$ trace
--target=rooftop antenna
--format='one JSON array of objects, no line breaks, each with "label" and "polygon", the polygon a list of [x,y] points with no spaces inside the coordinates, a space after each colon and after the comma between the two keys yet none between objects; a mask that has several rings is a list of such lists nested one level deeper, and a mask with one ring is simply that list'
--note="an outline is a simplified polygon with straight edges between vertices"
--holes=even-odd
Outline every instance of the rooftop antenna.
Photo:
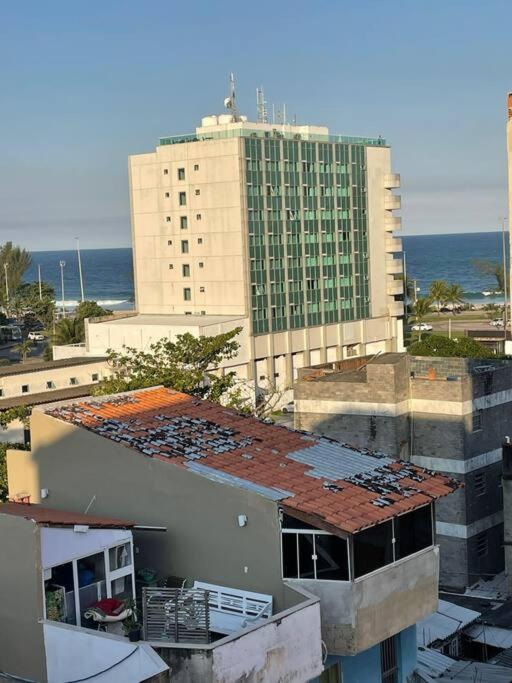
[{"label": "rooftop antenna", "polygon": [[267,103],[264,98],[264,94],[263,87],[261,87],[256,89],[257,107],[257,123],[268,123]]},{"label": "rooftop antenna", "polygon": [[234,75],[231,71],[230,75],[229,86],[229,96],[224,99],[224,105],[233,116],[236,122],[240,120],[240,114],[238,110],[236,105],[235,92],[235,82]]}]

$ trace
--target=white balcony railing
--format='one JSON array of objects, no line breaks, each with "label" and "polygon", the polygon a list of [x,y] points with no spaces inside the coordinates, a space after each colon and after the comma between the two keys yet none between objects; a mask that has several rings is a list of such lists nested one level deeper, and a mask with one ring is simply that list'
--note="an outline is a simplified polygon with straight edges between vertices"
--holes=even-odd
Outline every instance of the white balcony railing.
[{"label": "white balcony railing", "polygon": [[398,317],[403,315],[404,313],[404,307],[403,302],[399,301],[395,301],[388,304],[388,312],[391,317]]},{"label": "white balcony railing", "polygon": [[384,206],[386,210],[397,210],[401,208],[401,195],[389,195],[384,198]]},{"label": "white balcony railing", "polygon": [[386,287],[386,291],[387,295],[392,296],[400,295],[404,293],[404,287],[403,280],[388,279]]},{"label": "white balcony railing", "polygon": [[392,189],[399,188],[401,184],[400,174],[394,173],[384,175],[384,187],[387,189]]},{"label": "white balcony railing", "polygon": [[401,217],[399,217],[390,215],[385,217],[385,231],[394,231],[402,229],[402,221]]},{"label": "white balcony railing", "polygon": [[399,274],[403,272],[403,267],[402,260],[398,259],[388,258],[386,261],[386,272],[389,274]]},{"label": "white balcony railing", "polygon": [[399,238],[390,237],[386,237],[385,244],[385,249],[387,253],[398,253],[402,252],[402,240]]}]

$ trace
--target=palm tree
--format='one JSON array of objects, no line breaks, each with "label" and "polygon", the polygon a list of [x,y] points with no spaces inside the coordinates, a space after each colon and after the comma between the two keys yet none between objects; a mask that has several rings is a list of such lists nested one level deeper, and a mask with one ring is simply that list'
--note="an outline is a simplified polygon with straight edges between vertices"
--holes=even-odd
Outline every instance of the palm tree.
[{"label": "palm tree", "polygon": [[448,284],[445,297],[446,303],[451,305],[453,310],[459,307],[464,301],[464,294],[463,290],[461,286],[457,284]]},{"label": "palm tree", "polygon": [[52,340],[55,345],[64,345],[80,343],[84,341],[84,331],[83,322],[75,318],[64,318],[57,323],[55,327],[55,332]]},{"label": "palm tree", "polygon": [[12,242],[7,242],[0,246],[0,300],[5,306],[6,302],[6,289],[5,276],[7,272],[8,289],[11,297],[15,295],[22,281],[23,276],[25,272],[31,264],[31,257],[29,252],[17,246],[13,246]]},{"label": "palm tree", "polygon": [[[413,316],[417,324],[423,323],[428,315],[431,311],[432,307],[431,299],[427,297],[417,299],[417,300],[413,307]],[[421,328],[419,331],[419,339],[421,342]]]},{"label": "palm tree", "polygon": [[496,282],[496,291],[504,291],[504,270],[503,265],[496,261],[481,259],[473,259],[471,262],[474,268],[480,273],[495,278]]},{"label": "palm tree", "polygon": [[445,280],[436,280],[431,283],[429,291],[429,296],[431,300],[436,302],[437,306],[438,314],[440,314],[441,308],[446,302],[446,300],[448,285]]},{"label": "palm tree", "polygon": [[20,355],[23,363],[25,362],[33,346],[32,342],[28,338],[15,346],[13,350]]}]

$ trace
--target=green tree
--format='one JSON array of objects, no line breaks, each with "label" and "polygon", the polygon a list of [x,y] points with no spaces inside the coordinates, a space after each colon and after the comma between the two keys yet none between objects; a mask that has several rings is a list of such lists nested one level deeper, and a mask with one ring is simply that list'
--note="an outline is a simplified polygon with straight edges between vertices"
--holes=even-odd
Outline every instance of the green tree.
[{"label": "green tree", "polygon": [[429,297],[432,301],[436,303],[437,307],[438,314],[440,314],[442,306],[447,303],[447,296],[448,284],[443,280],[436,280],[431,283],[429,290]]},{"label": "green tree", "polygon": [[7,242],[0,247],[0,303],[5,306],[7,305],[6,296],[6,281],[5,277],[7,269],[7,280],[9,291],[9,298],[14,297],[21,284],[23,276],[31,263],[31,257],[28,251],[17,246],[13,246],[12,242]]},{"label": "green tree", "polygon": [[[113,368],[113,377],[102,380],[96,387],[95,394],[108,394],[160,385],[199,397],[240,407],[242,400],[236,389],[236,376],[234,372],[220,373],[216,371],[223,361],[234,358],[239,348],[239,342],[235,339],[242,329],[237,328],[232,331],[211,337],[196,337],[189,333],[178,335],[175,342],[168,339],[162,339],[150,346],[148,351],[140,351],[133,348],[126,348],[121,352],[110,351],[109,361]],[[230,401],[230,396],[235,397]]]},{"label": "green tree", "polygon": [[496,284],[495,291],[504,291],[504,271],[503,264],[493,260],[477,259],[473,259],[471,262],[473,267],[481,274],[495,278]]},{"label": "green tree", "polygon": [[492,350],[468,337],[461,337],[457,339],[450,339],[447,337],[439,335],[430,335],[422,341],[420,340],[410,345],[407,350],[410,355],[444,357],[464,357],[488,359],[496,357]]},{"label": "green tree", "polygon": [[22,363],[24,363],[33,347],[33,343],[29,339],[25,339],[14,347],[13,350],[21,356]]},{"label": "green tree", "polygon": [[52,337],[52,342],[56,345],[65,345],[82,343],[84,340],[84,334],[83,321],[76,318],[64,318],[55,325],[55,331]]},{"label": "green tree", "polygon": [[89,300],[85,300],[79,304],[75,312],[75,317],[81,320],[88,318],[101,317],[112,314],[112,310],[105,309],[99,305],[96,301]]},{"label": "green tree", "polygon": [[55,311],[55,294],[54,289],[49,283],[41,282],[41,293],[38,282],[32,283],[22,283],[19,287],[13,300],[13,306],[21,311],[21,313],[34,316],[47,330],[51,327],[54,319]]},{"label": "green tree", "polygon": [[[432,304],[430,298],[426,297],[418,298],[416,302],[412,308],[412,316],[415,322],[418,324],[425,322],[425,318],[431,313],[432,308]],[[421,329],[419,332],[419,338],[421,341],[422,334]]]},{"label": "green tree", "polygon": [[452,283],[447,285],[445,294],[446,304],[451,305],[454,310],[460,306],[464,301],[464,295],[463,288],[457,284]]}]

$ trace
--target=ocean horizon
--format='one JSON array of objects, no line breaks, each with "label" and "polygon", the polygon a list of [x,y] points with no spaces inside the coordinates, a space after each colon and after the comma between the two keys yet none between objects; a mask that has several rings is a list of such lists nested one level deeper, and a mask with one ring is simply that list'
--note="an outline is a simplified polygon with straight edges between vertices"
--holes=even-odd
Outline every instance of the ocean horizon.
[{"label": "ocean horizon", "polygon": [[[408,278],[417,280],[420,296],[426,295],[432,281],[440,279],[461,285],[467,300],[473,303],[498,302],[503,299],[498,296],[484,296],[483,292],[495,289],[496,284],[492,277],[481,274],[471,262],[476,259],[502,262],[502,232],[480,232],[402,236]],[[95,300],[101,305],[114,310],[124,310],[134,308],[133,257],[131,247],[100,249],[81,249],[81,256],[85,298]],[[61,305],[60,261],[64,261],[64,298],[66,307],[76,306],[80,300],[80,287],[77,254],[75,250],[31,251],[32,263],[25,276],[26,281],[38,281],[38,265],[41,269],[41,277],[55,288],[57,303]]]}]

